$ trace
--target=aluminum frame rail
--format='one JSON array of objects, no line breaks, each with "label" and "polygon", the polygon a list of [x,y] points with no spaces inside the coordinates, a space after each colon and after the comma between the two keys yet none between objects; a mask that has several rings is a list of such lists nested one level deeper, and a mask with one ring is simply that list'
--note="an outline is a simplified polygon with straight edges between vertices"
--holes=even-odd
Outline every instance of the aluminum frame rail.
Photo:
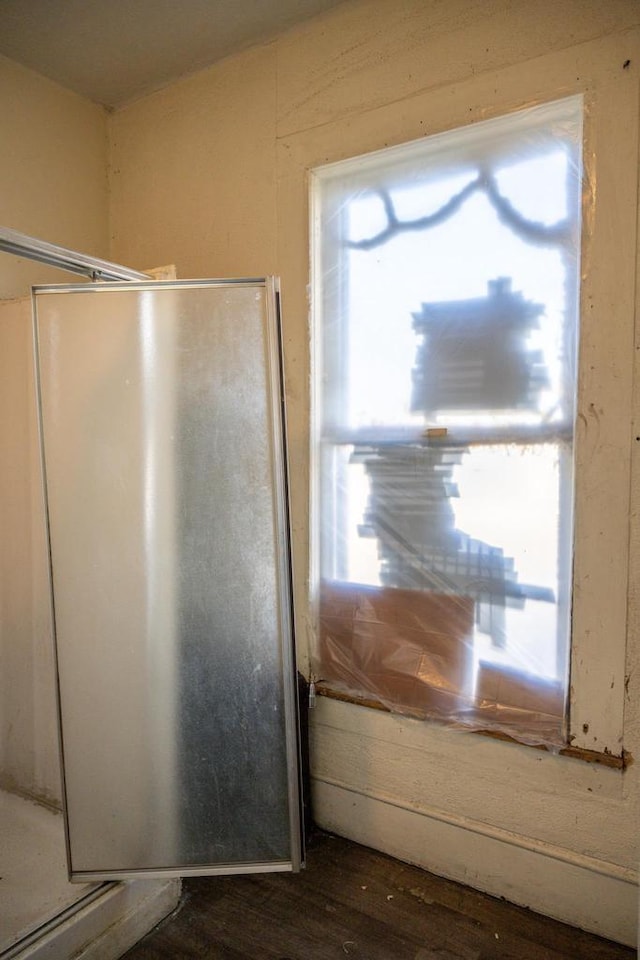
[{"label": "aluminum frame rail", "polygon": [[135,281],[151,279],[148,275],[114,263],[80,253],[76,251],[41,240],[4,227],[0,227],[0,251],[44,263],[72,273],[81,275],[95,281]]}]

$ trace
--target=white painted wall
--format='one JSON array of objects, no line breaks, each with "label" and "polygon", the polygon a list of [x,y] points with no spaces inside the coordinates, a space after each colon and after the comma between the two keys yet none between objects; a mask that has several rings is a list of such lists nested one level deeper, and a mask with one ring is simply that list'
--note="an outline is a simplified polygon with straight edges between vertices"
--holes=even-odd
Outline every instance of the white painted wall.
[{"label": "white painted wall", "polygon": [[[309,373],[307,168],[549,98],[584,89],[597,105],[625,80],[626,122],[612,101],[621,159],[607,161],[609,178],[632,198],[625,223],[627,292],[636,269],[636,186],[628,172],[637,169],[639,40],[640,8],[634,0],[393,0],[351,0],[325,15],[111,116],[112,258],[139,268],[154,262],[176,262],[179,277],[279,273],[283,279],[284,331],[290,437],[298,641],[303,664],[313,627],[308,608],[309,504]],[[316,815],[322,825],[439,872],[624,942],[636,938],[637,887],[638,765],[619,771],[349,705],[321,700],[311,723]],[[615,601],[614,642],[625,644],[628,688],[624,702],[624,747],[640,759],[637,550],[633,559],[628,597],[625,591],[628,538],[638,545],[638,483],[629,510],[627,473],[625,495],[601,525],[622,558],[622,590]],[[597,260],[589,265],[601,304],[597,322],[618,355],[630,361],[634,298],[617,298],[614,265],[621,252],[614,221],[598,235]],[[630,365],[623,374],[624,405],[615,404],[615,431],[628,459],[631,454]],[[608,591],[596,588],[584,632],[607,618]],[[581,507],[585,516],[600,502],[609,477],[601,469]],[[598,567],[597,530],[587,573],[607,580],[606,560]]]},{"label": "white painted wall", "polygon": [[[0,786],[56,803],[61,800],[46,548],[38,460],[32,364],[30,300],[0,303]],[[0,225],[49,241],[105,257],[108,245],[106,115],[102,109],[0,56]],[[32,283],[64,282],[74,278],[64,272],[6,254],[0,254],[0,302],[27,295]]]}]

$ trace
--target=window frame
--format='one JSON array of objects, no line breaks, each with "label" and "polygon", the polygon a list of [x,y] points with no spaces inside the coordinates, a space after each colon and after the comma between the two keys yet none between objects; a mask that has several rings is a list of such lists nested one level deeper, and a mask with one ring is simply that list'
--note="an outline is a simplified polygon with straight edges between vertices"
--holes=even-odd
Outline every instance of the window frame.
[{"label": "window frame", "polygon": [[[627,31],[565,51],[544,55],[529,63],[482,74],[461,83],[418,92],[399,103],[380,102],[361,114],[336,115],[319,125],[287,133],[278,143],[278,190],[281,276],[287,295],[285,309],[285,361],[293,375],[295,393],[309,388],[308,347],[315,337],[313,315],[318,278],[309,272],[309,219],[313,230],[315,211],[309,208],[309,179],[313,168],[474,122],[573,94],[584,94],[584,193],[594,201],[583,217],[582,238],[581,336],[575,449],[576,476],[573,629],[570,698],[569,741],[574,748],[619,758],[623,755],[629,554],[631,459],[634,433],[633,381],[637,219],[638,87],[632,74],[622,68],[631,42]],[[315,448],[318,410],[312,376],[310,397],[294,413],[294,431],[311,432],[310,464],[303,458],[293,467],[292,508],[298,520],[295,561],[297,623],[302,663],[308,663],[308,648],[317,630],[317,524],[309,509],[309,495],[314,502],[317,483]],[[308,313],[311,292],[311,335],[287,326],[287,309],[298,319]]]},{"label": "window frame", "polygon": [[[557,144],[556,128],[570,131],[565,139],[569,166],[582,172],[582,145],[583,95],[579,94],[508,114],[484,125],[482,121],[469,137],[469,125],[419,140],[315,168],[310,173],[311,201],[316,225],[311,238],[311,251],[316,275],[329,278],[316,293],[315,321],[318,327],[316,363],[321,407],[317,412],[321,494],[317,505],[321,534],[317,548],[329,580],[345,584],[343,543],[337,491],[348,476],[339,450],[383,443],[419,444],[424,436],[424,425],[404,426],[390,422],[381,426],[349,427],[344,410],[350,382],[341,360],[347,357],[351,329],[348,314],[348,249],[355,245],[349,243],[345,199],[350,189],[356,199],[361,191],[402,189],[408,173],[410,189],[420,185],[415,172],[425,163],[424,185],[446,173],[451,176],[460,170],[477,182],[483,169],[491,176],[495,170],[509,161],[525,159],[527,145],[540,150]],[[575,419],[572,402],[568,417],[547,427],[516,421],[505,429],[495,425],[466,425],[461,421],[447,428],[450,443],[470,449],[499,444],[502,433],[509,447],[555,444],[561,459],[558,498],[564,508],[558,517],[559,530],[557,624],[555,643],[556,668],[564,689],[568,689],[568,656],[571,640],[571,568],[574,476],[573,459]],[[564,259],[578,261],[565,286],[566,296],[564,337],[580,337],[572,322],[578,313],[577,297],[580,262],[580,233],[582,209],[575,177],[569,178],[569,201],[579,206],[575,227],[546,243]],[[534,222],[525,216],[519,224],[517,206],[505,226],[516,241],[526,240],[522,229]],[[416,233],[439,228],[439,222],[417,226]],[[335,518],[328,536],[326,516]],[[569,361],[577,365],[577,346]],[[562,384],[574,392],[574,383],[570,380]],[[323,385],[333,382],[328,398]],[[393,234],[379,244],[380,248],[393,240]],[[331,323],[331,336],[326,336],[326,323]],[[457,209],[446,219],[456,220]],[[471,189],[484,195],[485,187]],[[563,441],[569,441],[570,450],[563,449]],[[420,342],[416,333],[416,351]]]}]

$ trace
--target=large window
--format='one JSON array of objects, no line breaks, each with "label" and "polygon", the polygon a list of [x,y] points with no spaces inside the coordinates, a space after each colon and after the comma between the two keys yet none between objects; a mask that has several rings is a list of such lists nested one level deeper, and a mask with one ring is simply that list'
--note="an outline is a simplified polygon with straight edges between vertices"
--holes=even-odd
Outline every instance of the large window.
[{"label": "large window", "polygon": [[315,672],[326,681],[404,712],[444,717],[479,726],[498,726],[522,739],[561,742],[569,663],[572,553],[573,440],[576,386],[581,189],[582,98],[573,97],[316,170],[313,177],[316,344],[317,493],[315,505],[320,626]]}]

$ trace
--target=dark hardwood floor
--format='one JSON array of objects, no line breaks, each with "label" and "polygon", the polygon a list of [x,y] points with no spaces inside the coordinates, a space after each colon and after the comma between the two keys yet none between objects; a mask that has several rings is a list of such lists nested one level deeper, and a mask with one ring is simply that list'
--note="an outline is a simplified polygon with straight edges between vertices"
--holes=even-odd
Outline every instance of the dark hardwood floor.
[{"label": "dark hardwood floor", "polygon": [[178,910],[125,955],[126,960],[145,960],[205,958],[209,960],[408,960],[586,960],[633,960],[636,952],[440,878],[343,839],[315,832],[307,849],[307,868],[298,875],[270,874],[246,877],[185,879],[184,896]]}]

